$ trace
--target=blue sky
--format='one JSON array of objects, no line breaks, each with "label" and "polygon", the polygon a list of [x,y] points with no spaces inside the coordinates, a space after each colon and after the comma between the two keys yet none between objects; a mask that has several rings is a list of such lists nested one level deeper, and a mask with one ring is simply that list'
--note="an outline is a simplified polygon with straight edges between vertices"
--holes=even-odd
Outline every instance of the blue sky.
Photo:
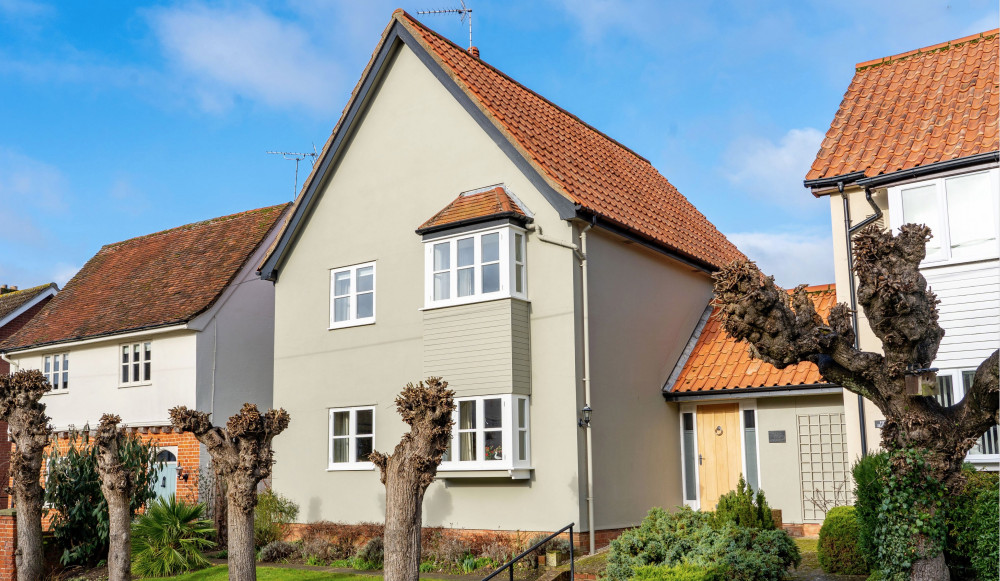
[{"label": "blue sky", "polygon": [[[416,11],[457,5],[457,0],[213,2],[46,2],[38,0],[0,0],[0,245],[0,283],[28,286],[54,280],[63,285],[101,245],[178,225],[293,199],[294,163],[264,154],[266,150],[309,151],[323,146],[394,7]],[[853,64],[998,27],[996,0],[879,2],[859,0],[771,2],[556,0],[469,0],[474,12],[474,40],[485,60],[645,156],[717,226],[783,284],[832,282],[829,204],[810,195],[800,184],[853,74]],[[433,28],[464,46],[468,29],[454,16],[421,16]]]}]

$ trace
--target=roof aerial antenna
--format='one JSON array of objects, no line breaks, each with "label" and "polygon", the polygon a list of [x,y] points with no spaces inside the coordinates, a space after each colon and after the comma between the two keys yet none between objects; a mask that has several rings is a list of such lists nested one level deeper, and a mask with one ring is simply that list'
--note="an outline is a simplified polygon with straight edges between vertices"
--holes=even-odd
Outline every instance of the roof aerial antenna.
[{"label": "roof aerial antenna", "polygon": [[273,151],[266,151],[267,154],[280,155],[286,160],[295,160],[295,183],[293,189],[293,200],[298,193],[297,181],[299,164],[304,159],[309,158],[313,166],[319,153],[316,152],[315,144],[313,144],[313,152],[309,153],[299,152]]},{"label": "roof aerial antenna", "polygon": [[422,11],[418,11],[418,14],[459,14],[463,24],[468,17],[469,36],[469,49],[473,49],[472,32],[472,9],[467,7],[465,0],[459,0],[461,4],[461,8],[455,8],[432,10]]}]

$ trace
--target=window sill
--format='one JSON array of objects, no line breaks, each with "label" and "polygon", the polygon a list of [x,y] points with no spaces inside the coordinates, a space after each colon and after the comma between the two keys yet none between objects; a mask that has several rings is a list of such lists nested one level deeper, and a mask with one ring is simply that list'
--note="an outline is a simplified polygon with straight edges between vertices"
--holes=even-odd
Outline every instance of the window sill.
[{"label": "window sill", "polygon": [[329,330],[334,330],[361,326],[374,325],[376,322],[374,318],[369,319],[355,320],[336,323],[327,328]]},{"label": "window sill", "polygon": [[118,386],[119,389],[125,389],[142,387],[151,386],[153,382],[149,381],[151,382],[146,382],[130,384],[123,384]]},{"label": "window sill", "polygon": [[419,311],[428,311],[441,309],[451,307],[490,302],[511,299],[515,299],[530,303],[526,296],[513,295],[507,294],[508,295],[497,296],[493,295],[486,297],[477,297],[471,300],[457,300],[432,304],[419,309]]},{"label": "window sill", "polygon": [[43,394],[43,396],[56,395],[60,395],[69,394],[68,389],[62,389],[58,390],[51,390]]},{"label": "window sill", "polygon": [[373,463],[354,463],[352,464],[346,464],[339,466],[333,466],[335,465],[328,466],[327,471],[330,472],[355,471],[372,471],[376,469]]},{"label": "window sill", "polygon": [[521,480],[530,479],[533,468],[508,468],[492,470],[486,469],[439,469],[436,478],[441,479],[465,479],[488,478],[508,478],[514,480]]},{"label": "window sill", "polygon": [[920,270],[925,270],[975,264],[976,263],[994,262],[998,260],[998,256],[994,254],[992,255],[985,255],[977,257],[973,257],[960,259],[943,259],[930,261],[926,260],[922,261],[920,265]]},{"label": "window sill", "polygon": [[973,464],[996,464],[1000,463],[1000,454],[967,454],[966,461]]}]

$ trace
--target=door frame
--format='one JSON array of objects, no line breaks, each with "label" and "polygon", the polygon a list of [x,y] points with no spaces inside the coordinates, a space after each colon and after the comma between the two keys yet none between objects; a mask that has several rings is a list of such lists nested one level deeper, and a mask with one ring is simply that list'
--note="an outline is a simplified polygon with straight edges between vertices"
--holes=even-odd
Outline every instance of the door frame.
[{"label": "door frame", "polygon": [[757,399],[724,399],[703,401],[699,403],[685,404],[680,405],[678,427],[681,458],[681,494],[684,505],[700,511],[701,503],[700,470],[695,469],[695,500],[690,500],[686,498],[684,487],[687,478],[686,471],[687,464],[684,449],[684,429],[683,414],[688,413],[692,414],[694,438],[694,455],[699,454],[697,406],[702,405],[709,405],[738,403],[740,456],[741,472],[746,478],[747,468],[746,463],[745,432],[744,411],[749,410],[754,411],[755,435],[754,442],[757,461],[757,483],[750,483],[760,490],[760,476],[762,472],[760,464],[760,423],[757,411]]}]

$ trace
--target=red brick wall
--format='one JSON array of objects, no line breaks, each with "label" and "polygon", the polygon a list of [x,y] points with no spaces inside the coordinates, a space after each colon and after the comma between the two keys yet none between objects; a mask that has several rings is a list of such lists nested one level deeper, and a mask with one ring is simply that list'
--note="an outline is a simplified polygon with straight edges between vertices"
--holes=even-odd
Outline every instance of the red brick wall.
[{"label": "red brick wall", "polygon": [[16,577],[16,564],[15,557],[17,529],[16,528],[16,516],[14,510],[4,510],[0,512],[0,581],[15,581]]},{"label": "red brick wall", "polygon": [[[44,299],[11,321],[0,329],[0,342],[9,337],[23,326],[46,304],[51,300],[51,296]],[[8,426],[6,422],[0,422],[0,482],[7,482],[9,478],[10,443],[7,438]],[[0,509],[7,509],[10,505],[8,496],[4,487],[0,487]],[[10,372],[9,364],[0,358],[0,376]],[[4,578],[0,577],[0,581]]]}]

